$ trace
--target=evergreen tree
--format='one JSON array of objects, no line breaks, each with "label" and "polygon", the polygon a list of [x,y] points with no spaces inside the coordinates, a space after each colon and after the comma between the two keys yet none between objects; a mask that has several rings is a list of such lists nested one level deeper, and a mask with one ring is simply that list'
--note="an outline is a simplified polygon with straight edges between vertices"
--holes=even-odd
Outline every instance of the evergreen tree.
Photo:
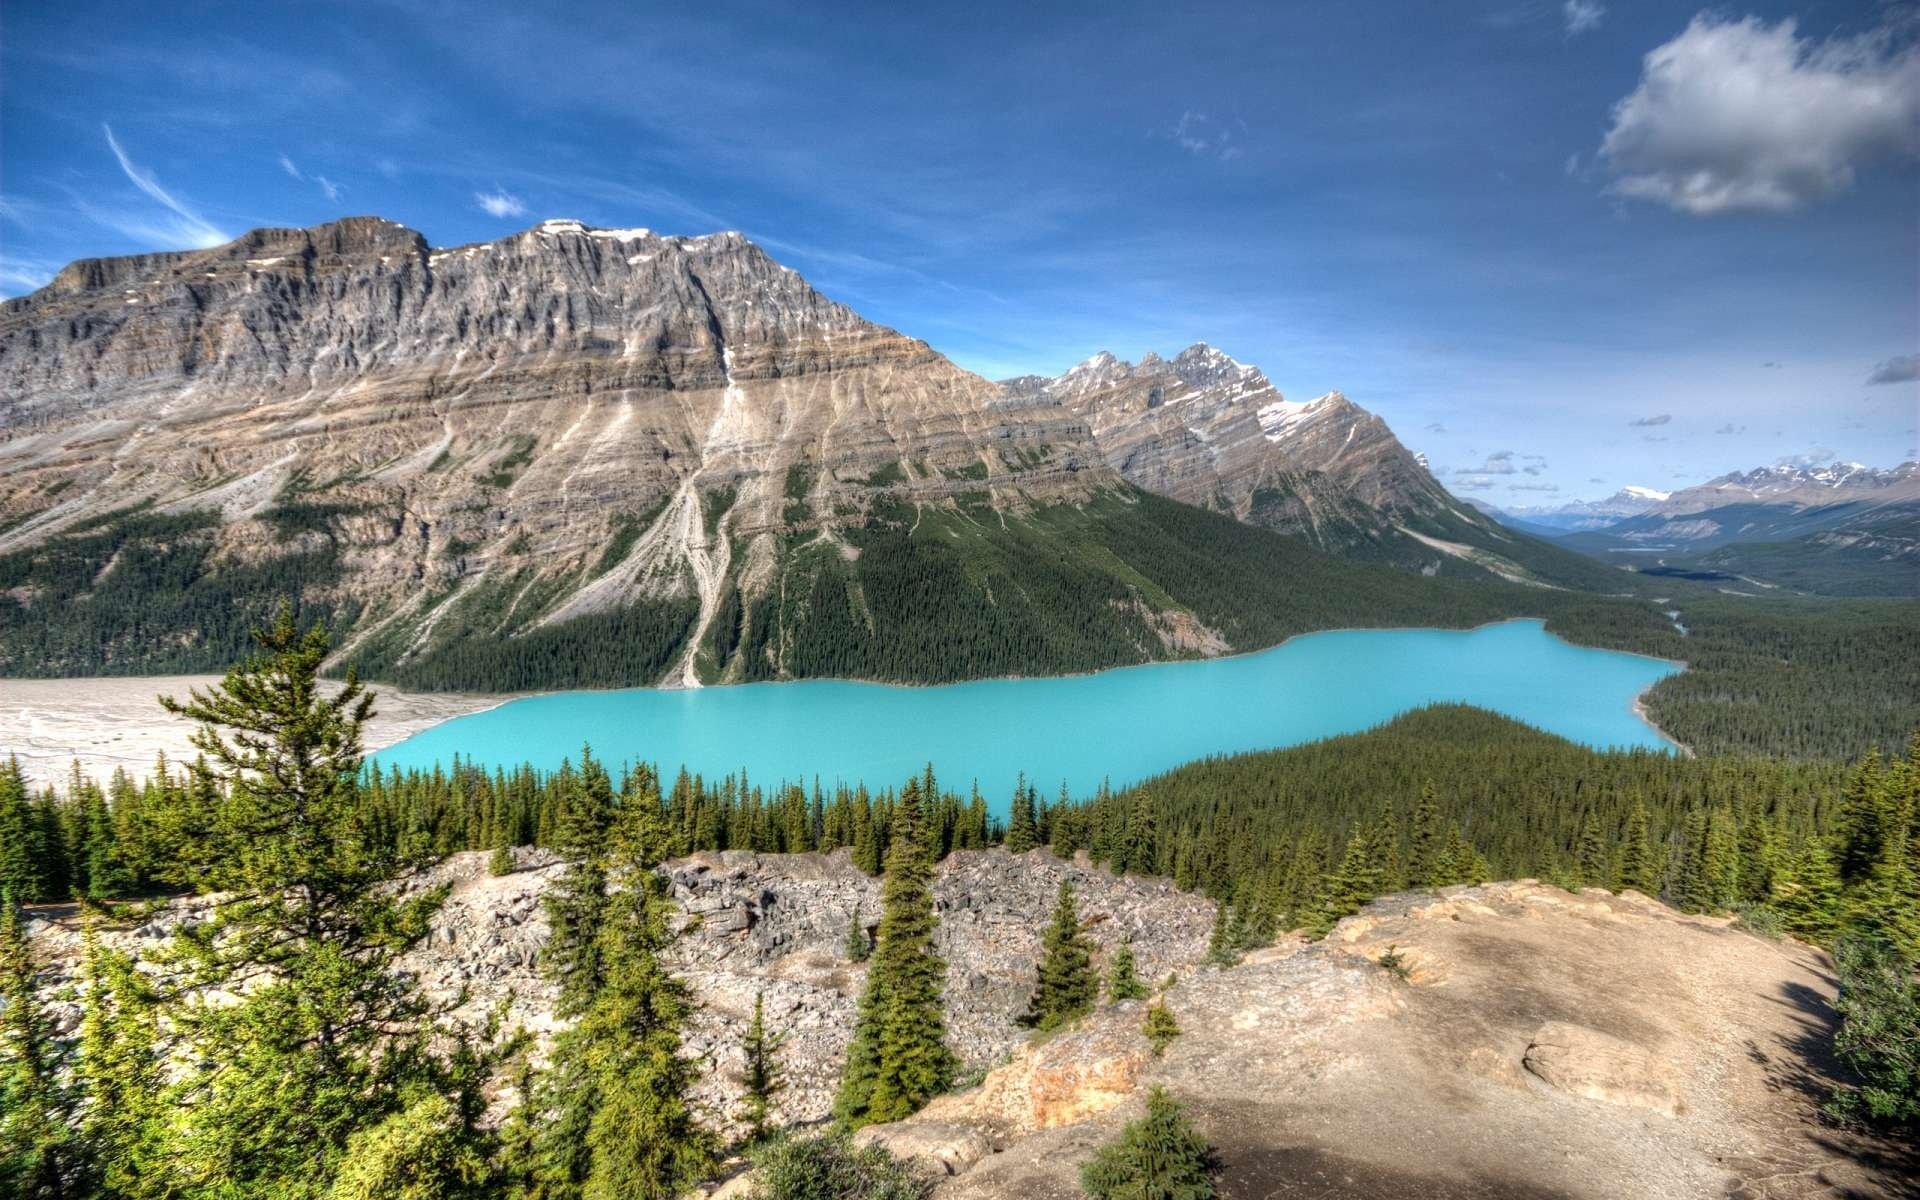
[{"label": "evergreen tree", "polygon": [[376,1125],[353,1134],[327,1200],[460,1200],[467,1197],[478,1199],[489,1193],[482,1186],[489,1177],[488,1165],[462,1127],[456,1107],[445,1095],[425,1094]]},{"label": "evergreen tree", "polygon": [[186,1178],[244,1194],[309,1195],[330,1180],[352,1136],[402,1109],[410,1094],[445,1086],[427,1045],[435,1016],[397,960],[424,936],[444,889],[397,893],[388,885],[424,862],[421,856],[369,837],[358,791],[362,728],[373,702],[350,673],[343,688],[323,696],[317,677],[330,645],[322,627],[300,633],[285,607],[272,628],[257,635],[261,652],[185,703],[163,698],[167,709],[199,723],[193,742],[222,776],[228,793],[217,835],[221,849],[207,883],[223,892],[208,922],[178,934],[167,956],[185,991],[221,991],[239,997],[231,1004],[175,1004],[168,1013],[190,1068],[178,1086],[195,1100],[183,1108],[171,1163]]},{"label": "evergreen tree", "polygon": [[169,1100],[158,1047],[157,1006],[153,988],[126,954],[104,948],[92,926],[87,930],[83,963],[85,990],[74,1079],[87,1100],[78,1133],[98,1165],[94,1195],[101,1200],[132,1200],[173,1194],[176,1185],[167,1151]]},{"label": "evergreen tree", "polygon": [[1846,1123],[1920,1132],[1920,981],[1916,980],[1914,960],[1883,939],[1862,936],[1843,943],[1837,953],[1840,985],[1835,1007],[1842,1021],[1833,1044],[1837,1057],[1851,1069],[1856,1080],[1837,1089],[1826,1107],[1829,1114]]},{"label": "evergreen tree", "polygon": [[1037,986],[1023,1020],[1026,1024],[1046,1032],[1090,1012],[1098,999],[1099,979],[1092,966],[1092,945],[1081,929],[1074,890],[1064,878],[1059,885],[1055,910],[1043,938],[1043,955],[1037,971]]},{"label": "evergreen tree", "polygon": [[1419,801],[1415,811],[1407,859],[1408,884],[1413,887],[1427,887],[1440,886],[1447,882],[1445,866],[1450,844],[1435,797],[1433,783],[1429,780],[1422,785]]},{"label": "evergreen tree", "polygon": [[[1380,892],[1380,878],[1378,869],[1374,864],[1370,832],[1363,827],[1355,830],[1349,837],[1338,866],[1326,877],[1322,888],[1320,910],[1320,929],[1330,929],[1340,918],[1353,914]],[[1457,866],[1450,874],[1459,875]]]},{"label": "evergreen tree", "polygon": [[1590,809],[1583,815],[1575,851],[1575,866],[1579,882],[1582,886],[1605,887],[1611,880],[1606,843],[1602,837],[1594,811]]},{"label": "evergreen tree", "polygon": [[1134,955],[1130,943],[1124,942],[1115,950],[1109,972],[1108,983],[1108,998],[1114,1002],[1144,998],[1149,994],[1146,986],[1137,977]]},{"label": "evergreen tree", "polygon": [[1810,838],[1774,881],[1771,904],[1781,915],[1783,925],[1789,932],[1811,941],[1826,943],[1839,931],[1844,920],[1840,882],[1834,864],[1820,838]]},{"label": "evergreen tree", "polygon": [[75,1101],[61,1080],[62,1065],[52,1029],[37,992],[35,973],[19,913],[9,894],[0,894],[0,1194],[25,1200],[62,1200],[83,1195],[84,1162],[73,1132]]},{"label": "evergreen tree", "polygon": [[850,918],[845,944],[845,954],[851,962],[865,962],[871,957],[872,945],[857,906]]},{"label": "evergreen tree", "polygon": [[1142,1027],[1142,1032],[1152,1045],[1156,1057],[1161,1055],[1181,1033],[1177,1020],[1163,1001],[1149,1005]]},{"label": "evergreen tree", "polygon": [[1236,965],[1240,960],[1241,954],[1230,917],[1229,904],[1223,900],[1217,903],[1209,938],[1206,963],[1224,968]]},{"label": "evergreen tree", "polygon": [[0,765],[0,894],[11,896],[17,904],[31,903],[50,898],[43,893],[43,859],[36,851],[41,841],[40,826],[30,802],[29,794],[17,757],[9,755],[4,765]]},{"label": "evergreen tree", "polygon": [[1037,825],[1033,797],[1022,775],[1017,785],[1011,806],[1008,829],[1004,843],[1006,850],[1013,854],[1022,854],[1037,846]]},{"label": "evergreen tree", "polygon": [[1631,889],[1649,896],[1657,896],[1659,892],[1659,877],[1657,864],[1649,830],[1649,818],[1645,803],[1637,800],[1629,816],[1623,842],[1617,881],[1619,890]]},{"label": "evergreen tree", "polygon": [[1157,1084],[1149,1091],[1146,1116],[1126,1125],[1117,1139],[1103,1148],[1080,1171],[1085,1192],[1095,1200],[1210,1200],[1216,1194],[1212,1178],[1218,1166],[1212,1146],[1193,1127],[1180,1105]]},{"label": "evergreen tree", "polygon": [[768,1121],[774,1096],[785,1087],[777,1057],[782,1038],[767,1034],[764,1017],[764,995],[757,992],[753,1017],[744,1041],[745,1064],[737,1080],[744,1089],[742,1119],[749,1129],[748,1140],[754,1144],[764,1140],[768,1133]]},{"label": "evergreen tree", "polygon": [[942,998],[945,964],[934,952],[932,934],[937,923],[932,904],[931,865],[922,841],[919,783],[911,779],[903,790],[895,813],[882,895],[883,907],[878,939],[834,1112],[842,1125],[851,1128],[899,1119],[911,1114],[946,1086],[955,1062],[944,1041],[945,1028]]}]

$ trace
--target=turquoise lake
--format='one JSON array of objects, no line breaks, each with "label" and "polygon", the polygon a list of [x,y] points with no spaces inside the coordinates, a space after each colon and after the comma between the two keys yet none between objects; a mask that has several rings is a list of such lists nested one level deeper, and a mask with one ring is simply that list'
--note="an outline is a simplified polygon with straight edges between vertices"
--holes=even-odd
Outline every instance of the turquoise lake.
[{"label": "turquoise lake", "polygon": [[1050,795],[1064,782],[1079,796],[1108,778],[1117,787],[1209,755],[1279,747],[1369,728],[1429,702],[1460,702],[1481,706],[1589,746],[1672,749],[1672,744],[1631,710],[1634,697],[1681,666],[1647,657],[1573,646],[1548,633],[1540,621],[1514,620],[1463,632],[1425,629],[1335,631],[1306,635],[1269,650],[1226,659],[1155,664],[1071,677],[988,680],[926,688],[839,681],[805,681],[680,690],[579,691],[528,696],[436,726],[373,756],[379,767],[429,767],[458,757],[484,765],[556,767],[587,743],[604,762],[655,762],[669,779],[683,765],[712,779],[742,770],[759,785],[791,780],[895,786],[930,760],[946,786],[963,790],[974,780],[1000,810],[1021,771]]}]

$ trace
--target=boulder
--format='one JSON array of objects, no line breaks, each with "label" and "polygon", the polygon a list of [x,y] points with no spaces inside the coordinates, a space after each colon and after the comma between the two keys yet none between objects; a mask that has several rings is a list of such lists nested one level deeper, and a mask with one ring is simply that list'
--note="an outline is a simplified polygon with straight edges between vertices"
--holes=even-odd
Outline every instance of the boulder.
[{"label": "boulder", "polygon": [[1532,1037],[1522,1061],[1524,1068],[1555,1089],[1590,1100],[1644,1108],[1675,1117],[1682,1110],[1674,1070],[1641,1046],[1581,1025],[1555,1021],[1543,1025]]},{"label": "boulder", "polygon": [[913,1121],[870,1126],[855,1133],[853,1141],[858,1146],[877,1145],[899,1159],[936,1174],[950,1176],[962,1174],[992,1153],[992,1146],[980,1131],[965,1124],[925,1121]]}]

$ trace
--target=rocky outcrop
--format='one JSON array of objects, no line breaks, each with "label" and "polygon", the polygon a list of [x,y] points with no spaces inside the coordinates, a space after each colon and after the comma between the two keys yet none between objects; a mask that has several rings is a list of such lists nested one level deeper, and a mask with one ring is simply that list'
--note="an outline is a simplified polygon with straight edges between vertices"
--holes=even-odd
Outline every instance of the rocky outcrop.
[{"label": "rocky outcrop", "polygon": [[[907,1130],[924,1119],[947,1141],[970,1127],[997,1151],[939,1187],[940,1200],[1078,1198],[1078,1166],[1143,1108],[1146,1087],[1160,1084],[1179,1098],[1222,1155],[1221,1195],[1501,1197],[1899,1196],[1916,1175],[1912,1148],[1856,1139],[1818,1122],[1833,984],[1823,955],[1792,942],[1769,942],[1716,920],[1683,916],[1633,893],[1569,892],[1527,881],[1382,898],[1314,946],[1285,942],[1227,970],[1205,967],[1184,973],[1161,997],[1184,1031],[1159,1058],[1141,1036],[1142,1004],[1107,1007],[1069,1033],[1027,1046],[974,1089],[939,1099],[918,1117],[885,1129],[888,1144],[915,1145]],[[1378,961],[1391,949],[1410,971],[1405,979]]]}]

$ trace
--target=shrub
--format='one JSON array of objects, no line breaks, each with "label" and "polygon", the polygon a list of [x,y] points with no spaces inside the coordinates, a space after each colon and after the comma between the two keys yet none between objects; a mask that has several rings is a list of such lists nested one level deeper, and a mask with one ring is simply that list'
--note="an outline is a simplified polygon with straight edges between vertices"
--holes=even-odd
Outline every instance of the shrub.
[{"label": "shrub", "polygon": [[925,1200],[933,1190],[931,1182],[878,1146],[854,1147],[847,1134],[836,1132],[805,1138],[779,1137],[752,1155],[757,1179],[750,1194],[753,1200]]},{"label": "shrub", "polygon": [[1406,956],[1397,950],[1397,945],[1390,945],[1389,949],[1379,957],[1378,961],[1381,966],[1403,981],[1407,981],[1410,977],[1411,970],[1406,962]]},{"label": "shrub", "polygon": [[1149,1006],[1141,1032],[1152,1043],[1155,1056],[1161,1055],[1181,1031],[1176,1020],[1164,1003],[1157,1003]]},{"label": "shrub", "polygon": [[1115,1141],[1100,1149],[1094,1158],[1082,1166],[1081,1181],[1086,1193],[1095,1200],[1211,1200],[1215,1193],[1212,1177],[1218,1165],[1211,1145],[1193,1127],[1180,1104],[1157,1085],[1149,1093],[1147,1115],[1125,1127]]},{"label": "shrub", "polygon": [[1824,1109],[1830,1117],[1844,1124],[1914,1129],[1920,1128],[1920,984],[1916,984],[1914,963],[1883,939],[1863,939],[1842,943],[1837,952],[1840,986],[1835,1006],[1842,1021],[1835,1039],[1835,1054],[1855,1073],[1858,1083],[1838,1088]]}]

